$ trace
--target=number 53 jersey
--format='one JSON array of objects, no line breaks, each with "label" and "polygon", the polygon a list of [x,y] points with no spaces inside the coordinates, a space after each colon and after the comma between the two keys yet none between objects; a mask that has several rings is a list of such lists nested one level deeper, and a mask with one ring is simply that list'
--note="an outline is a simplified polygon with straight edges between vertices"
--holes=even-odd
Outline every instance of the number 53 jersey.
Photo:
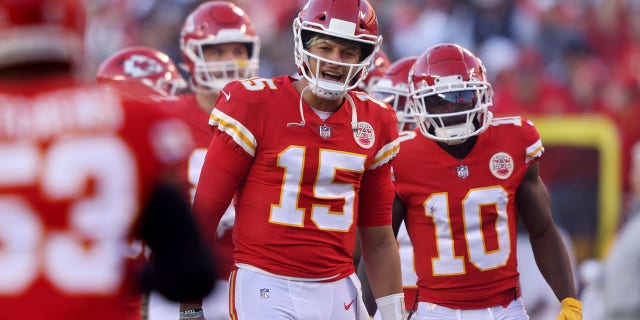
[{"label": "number 53 jersey", "polygon": [[507,303],[519,295],[516,256],[516,236],[517,214],[515,194],[531,162],[536,160],[544,153],[539,134],[531,122],[519,117],[494,119],[488,129],[478,136],[476,143],[470,153],[462,160],[456,159],[439,146],[436,142],[425,137],[416,130],[417,134],[401,143],[401,150],[393,163],[396,190],[396,194],[407,205],[406,225],[414,250],[420,300],[460,309],[483,308]]},{"label": "number 53 jersey", "polygon": [[122,306],[129,299],[137,273],[128,257],[139,252],[129,252],[129,240],[136,235],[136,226],[154,186],[179,163],[185,160],[193,140],[184,123],[165,114],[153,102],[121,99],[115,90],[100,86],[74,84],[57,78],[15,87],[9,92],[0,92],[0,138],[0,319],[126,319],[130,312]]}]

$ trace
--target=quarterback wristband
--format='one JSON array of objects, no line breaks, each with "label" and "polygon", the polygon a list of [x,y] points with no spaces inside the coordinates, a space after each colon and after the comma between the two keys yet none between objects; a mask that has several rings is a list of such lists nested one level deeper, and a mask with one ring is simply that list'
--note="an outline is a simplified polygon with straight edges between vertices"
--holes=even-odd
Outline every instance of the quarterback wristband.
[{"label": "quarterback wristband", "polygon": [[188,310],[180,311],[180,319],[195,319],[202,318],[204,317],[203,310],[201,309],[192,309]]},{"label": "quarterback wristband", "polygon": [[376,303],[380,312],[381,318],[383,320],[401,320],[406,318],[406,312],[404,298],[404,293],[396,293],[376,299]]}]

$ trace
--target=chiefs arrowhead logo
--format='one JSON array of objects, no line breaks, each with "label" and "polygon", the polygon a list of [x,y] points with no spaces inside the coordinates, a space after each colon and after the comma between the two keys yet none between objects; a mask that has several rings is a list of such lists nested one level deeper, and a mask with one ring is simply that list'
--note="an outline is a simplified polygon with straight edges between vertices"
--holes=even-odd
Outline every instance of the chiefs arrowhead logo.
[{"label": "chiefs arrowhead logo", "polygon": [[138,78],[145,77],[161,73],[163,70],[162,66],[156,61],[148,57],[141,55],[132,55],[124,62],[123,69],[124,72],[134,78]]}]

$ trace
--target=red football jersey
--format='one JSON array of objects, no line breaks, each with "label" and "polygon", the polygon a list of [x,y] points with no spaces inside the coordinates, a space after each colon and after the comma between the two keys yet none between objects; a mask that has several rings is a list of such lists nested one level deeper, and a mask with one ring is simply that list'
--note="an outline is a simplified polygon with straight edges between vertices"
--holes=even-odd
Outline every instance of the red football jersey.
[{"label": "red football jersey", "polygon": [[[178,177],[187,190],[189,199],[193,200],[200,175],[209,144],[213,135],[213,129],[208,122],[210,114],[205,112],[198,104],[193,93],[177,95],[177,102],[169,106],[170,110],[185,121],[188,124],[194,138],[195,143],[194,147],[189,156],[189,161],[179,169]],[[215,228],[211,233],[217,237],[215,244],[214,250],[218,265],[219,274],[218,278],[222,280],[227,280],[231,270],[234,268],[233,255],[232,230],[232,223],[218,228],[221,232],[217,233]]]},{"label": "red football jersey", "polygon": [[135,224],[155,184],[180,162],[186,160],[192,139],[185,124],[161,111],[154,103],[121,99],[117,91],[94,85],[77,85],[61,79],[48,79],[39,83],[31,83],[23,88],[12,86],[11,91],[0,92],[0,195],[0,319],[124,319],[129,315],[123,306],[131,296],[128,290],[134,273],[127,261],[128,239],[133,236]]},{"label": "red football jersey", "polygon": [[[352,254],[355,243],[355,225],[376,226],[390,224],[390,211],[378,212],[374,210],[358,213],[360,184],[367,171],[387,166],[398,150],[395,112],[388,106],[372,99],[366,93],[352,92],[348,94],[354,102],[353,108],[347,100],[334,114],[324,121],[302,100],[293,85],[294,78],[284,76],[271,79],[256,78],[231,83],[222,90],[209,122],[221,132],[213,139],[224,139],[227,144],[247,154],[252,160],[247,172],[238,189],[235,200],[236,218],[234,229],[234,256],[236,264],[247,264],[278,275],[307,278],[337,280],[353,273]],[[199,185],[198,193],[206,193],[215,198],[217,190],[202,190]],[[373,199],[368,201],[392,201],[392,193],[388,199]],[[222,212],[207,213],[215,216],[218,220]],[[221,202],[231,199],[212,199]],[[196,196],[196,208],[200,199]]]},{"label": "red football jersey", "polygon": [[478,136],[475,146],[466,158],[459,160],[448,154],[435,142],[425,137],[417,130],[414,138],[401,141],[401,149],[393,164],[396,193],[407,205],[406,225],[414,250],[420,300],[460,309],[483,308],[507,303],[519,295],[516,261],[516,236],[517,214],[515,194],[531,162],[542,156],[543,149],[539,134],[531,122],[519,117],[494,119],[488,129]]},{"label": "red football jersey", "polygon": [[187,165],[180,168],[179,179],[186,181],[182,181],[188,190],[189,199],[193,200],[195,193],[195,189],[200,176],[200,171],[211,139],[213,134],[211,126],[208,125],[209,114],[200,108],[193,93],[176,96],[177,101],[174,104],[168,105],[169,112],[173,113],[184,120],[188,125],[194,137],[194,149],[191,151]]}]

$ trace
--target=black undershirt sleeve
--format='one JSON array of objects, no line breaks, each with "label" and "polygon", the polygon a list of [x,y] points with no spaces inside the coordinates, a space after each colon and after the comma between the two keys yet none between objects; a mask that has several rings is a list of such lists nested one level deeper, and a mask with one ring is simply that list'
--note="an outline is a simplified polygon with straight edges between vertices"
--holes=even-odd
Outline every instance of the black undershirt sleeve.
[{"label": "black undershirt sleeve", "polygon": [[216,280],[216,269],[215,260],[209,247],[205,243],[192,214],[189,205],[177,188],[168,184],[157,186],[151,196],[150,203],[142,217],[139,225],[142,238],[151,250],[150,263],[142,273],[141,282],[142,289],[157,291],[169,299],[174,301],[195,300],[203,298],[212,290]]}]

